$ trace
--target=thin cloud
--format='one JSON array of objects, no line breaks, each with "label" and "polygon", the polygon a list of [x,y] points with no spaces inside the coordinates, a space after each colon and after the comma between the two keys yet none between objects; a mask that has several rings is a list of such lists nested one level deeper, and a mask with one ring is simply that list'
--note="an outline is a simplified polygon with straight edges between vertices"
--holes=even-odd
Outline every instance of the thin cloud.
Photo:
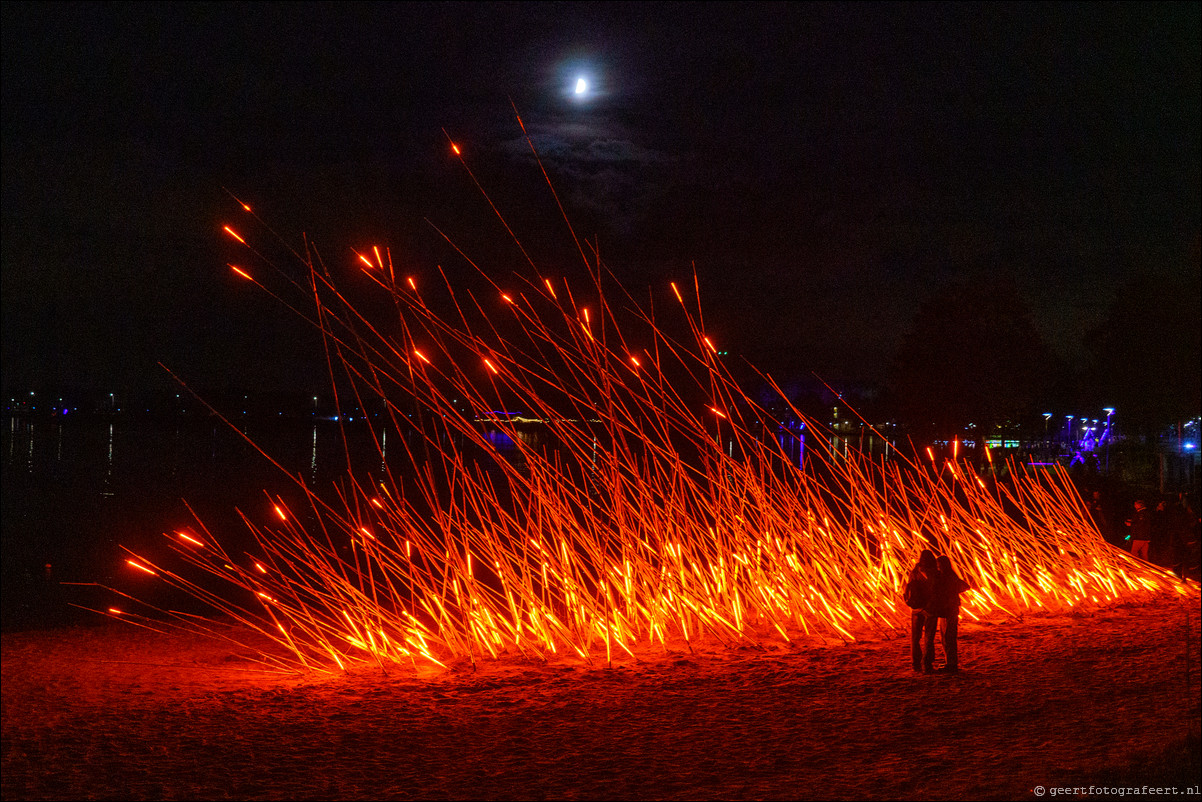
[{"label": "thin cloud", "polygon": [[[596,118],[588,121],[558,119],[526,120],[527,131],[542,163],[557,181],[557,189],[576,208],[595,212],[618,232],[629,231],[648,207],[650,200],[661,192],[665,177],[665,168],[678,160],[670,154],[641,144],[620,125],[611,121]],[[496,149],[508,158],[521,162],[533,161],[533,156],[525,137],[519,136],[501,142]]]}]

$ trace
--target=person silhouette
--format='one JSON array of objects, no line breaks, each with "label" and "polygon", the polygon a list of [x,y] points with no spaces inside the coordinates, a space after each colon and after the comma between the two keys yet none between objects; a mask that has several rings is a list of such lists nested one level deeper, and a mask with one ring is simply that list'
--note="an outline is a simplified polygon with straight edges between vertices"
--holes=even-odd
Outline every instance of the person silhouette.
[{"label": "person silhouette", "polygon": [[913,670],[917,672],[929,673],[933,671],[935,633],[937,625],[937,618],[927,614],[926,609],[931,603],[934,593],[937,562],[934,553],[928,549],[924,549],[920,554],[918,561],[912,571],[904,589],[904,600],[912,610],[911,625],[911,653]]},{"label": "person silhouette", "polygon": [[1150,559],[1150,545],[1152,537],[1152,520],[1145,502],[1142,498],[1135,500],[1133,506],[1136,513],[1126,522],[1129,529],[1128,537],[1131,542],[1131,552],[1133,556],[1146,561]]},{"label": "person silhouette", "polygon": [[936,561],[937,567],[931,604],[926,611],[929,616],[942,622],[943,626],[943,641],[946,664],[942,670],[952,674],[958,671],[958,622],[960,603],[959,595],[971,586],[956,573],[948,556],[942,555]]}]

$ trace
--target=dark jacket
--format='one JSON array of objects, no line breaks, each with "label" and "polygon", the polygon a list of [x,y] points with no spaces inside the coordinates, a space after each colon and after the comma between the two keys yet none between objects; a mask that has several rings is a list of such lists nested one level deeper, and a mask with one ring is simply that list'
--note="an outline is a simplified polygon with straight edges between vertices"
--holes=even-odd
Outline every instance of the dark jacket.
[{"label": "dark jacket", "polygon": [[945,618],[949,618],[958,615],[960,604],[959,594],[970,589],[969,584],[953,572],[941,572],[934,578],[934,586],[931,604],[925,609],[929,615]]},{"label": "dark jacket", "polygon": [[914,603],[923,605],[914,609],[915,612],[928,608],[933,603],[935,585],[934,574],[929,574],[920,567],[916,567],[911,571],[909,579],[903,593],[904,599],[908,605],[911,604],[911,593],[916,599],[925,600],[925,604],[920,601]]},{"label": "dark jacket", "polygon": [[1131,529],[1130,534],[1131,541],[1151,541],[1152,537],[1152,520],[1148,510],[1137,510],[1128,523]]}]

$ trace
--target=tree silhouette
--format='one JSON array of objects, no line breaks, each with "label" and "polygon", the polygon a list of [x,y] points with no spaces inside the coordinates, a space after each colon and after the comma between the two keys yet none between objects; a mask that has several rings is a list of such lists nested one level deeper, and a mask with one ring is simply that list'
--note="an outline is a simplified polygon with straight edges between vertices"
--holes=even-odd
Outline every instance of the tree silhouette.
[{"label": "tree silhouette", "polygon": [[1035,408],[1054,373],[1053,357],[1034,325],[1030,310],[1011,281],[979,279],[951,284],[919,306],[910,332],[901,344],[890,379],[890,391],[900,419],[916,434],[940,437],[956,436],[972,423],[984,437],[1006,421],[1018,422],[1039,412]]},{"label": "tree silhouette", "polygon": [[1119,287],[1106,319],[1090,334],[1090,346],[1094,356],[1094,369],[1091,383],[1100,402],[1116,407],[1126,430],[1151,434],[1161,427],[1198,415],[1202,400],[1202,315],[1200,305],[1202,283],[1196,270],[1193,275],[1183,278],[1143,275]]}]

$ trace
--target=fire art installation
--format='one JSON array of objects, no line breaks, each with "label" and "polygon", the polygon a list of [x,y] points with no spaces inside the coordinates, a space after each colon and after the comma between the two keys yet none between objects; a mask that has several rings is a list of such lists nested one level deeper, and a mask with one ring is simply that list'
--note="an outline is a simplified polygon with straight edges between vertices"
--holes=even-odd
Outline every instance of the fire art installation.
[{"label": "fire art installation", "polygon": [[[964,616],[974,619],[1098,605],[1151,593],[1197,594],[1197,587],[1104,543],[1062,469],[1033,471],[1014,464],[1003,482],[955,458],[866,455],[835,441],[780,393],[769,409],[742,390],[705,330],[696,280],[660,288],[640,303],[614,281],[594,248],[575,240],[581,263],[575,281],[540,271],[529,257],[527,275],[489,283],[487,293],[457,288],[444,270],[401,275],[386,248],[356,252],[354,268],[375,284],[371,315],[345,289],[349,259],[329,268],[308,244],[296,250],[297,270],[275,268],[242,223],[224,228],[248,256],[232,270],[293,307],[321,330],[340,405],[381,411],[371,434],[383,457],[383,432],[404,432],[405,469],[382,460],[378,475],[348,476],[330,496],[295,476],[303,506],[275,496],[269,519],[247,522],[255,546],[232,554],[202,525],[166,534],[177,557],[130,554],[129,569],[150,573],[213,606],[214,618],[158,610],[146,616],[113,606],[108,614],[154,627],[173,626],[235,640],[247,629],[265,667],[333,672],[359,665],[427,665],[511,655],[543,660],[572,654],[591,662],[619,659],[639,645],[657,648],[707,641],[735,646],[818,636],[845,640],[909,632],[909,609],[901,602],[901,587],[923,547],[947,554],[973,589],[962,596]],[[804,466],[796,458],[801,432],[807,433]],[[781,426],[782,408],[805,428]],[[285,296],[300,291],[307,308]],[[471,270],[487,273],[460,250]]]}]

